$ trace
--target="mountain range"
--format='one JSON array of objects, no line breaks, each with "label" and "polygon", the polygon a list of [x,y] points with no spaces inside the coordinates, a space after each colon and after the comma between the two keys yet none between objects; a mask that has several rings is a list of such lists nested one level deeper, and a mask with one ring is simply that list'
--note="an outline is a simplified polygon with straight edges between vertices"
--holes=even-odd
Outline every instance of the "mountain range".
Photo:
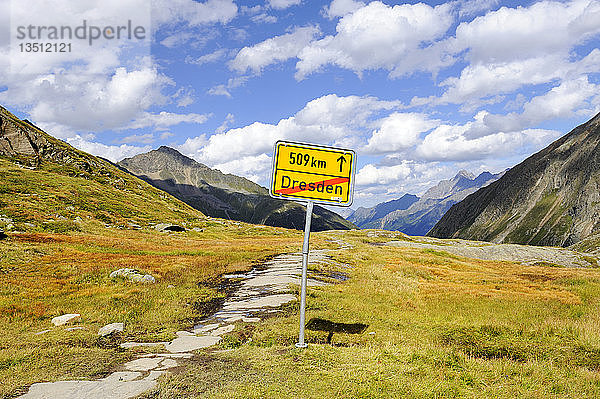
[{"label": "mountain range", "polygon": [[500,179],[470,195],[459,203],[453,205],[429,233],[432,237],[447,238],[460,238],[489,241],[500,243],[516,243],[537,245],[568,246],[600,234],[600,113],[588,122],[577,127],[567,134],[506,172]]},{"label": "mountain range", "polygon": [[365,229],[370,228],[401,231],[406,234],[422,236],[426,234],[440,219],[451,206],[460,201],[480,188],[498,179],[503,174],[492,174],[488,172],[484,172],[477,176],[463,170],[451,179],[441,181],[435,186],[428,189],[422,197],[410,194],[406,194],[399,199],[382,203],[370,208],[359,208],[347,218],[360,228]]},{"label": "mountain range", "polygon": [[[21,120],[4,108],[0,107],[0,161],[3,171],[1,204],[7,212],[24,223],[47,220],[71,220],[78,216],[98,220],[108,224],[127,225],[145,221],[159,222],[162,216],[170,218],[172,222],[197,217],[211,216],[273,226],[300,229],[304,228],[305,208],[298,203],[270,198],[266,189],[246,179],[211,169],[184,156],[172,148],[164,147],[123,161],[116,165],[102,158],[85,153],[50,135],[26,120]],[[334,213],[316,206],[314,210],[312,230],[352,229],[356,226]],[[45,187],[51,194],[38,195],[37,190]],[[29,206],[18,206],[22,202]]]},{"label": "mountain range", "polygon": [[[242,221],[250,223],[298,229],[304,229],[306,207],[294,202],[275,199],[270,197],[267,189],[245,178],[229,174],[224,174],[183,155],[173,148],[163,146],[158,149],[117,162],[118,166],[197,209],[209,216]],[[335,213],[320,207],[314,206],[311,231],[332,230],[345,230],[356,227]]]}]

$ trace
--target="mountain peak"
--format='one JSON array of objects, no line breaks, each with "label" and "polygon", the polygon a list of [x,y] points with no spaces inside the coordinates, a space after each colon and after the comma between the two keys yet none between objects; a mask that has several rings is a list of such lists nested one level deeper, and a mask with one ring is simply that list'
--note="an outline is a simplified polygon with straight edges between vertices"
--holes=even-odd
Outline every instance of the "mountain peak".
[{"label": "mountain peak", "polygon": [[463,169],[458,172],[454,178],[457,179],[461,177],[465,178],[469,180],[473,180],[475,179],[475,175]]},{"label": "mountain peak", "polygon": [[451,208],[428,234],[440,238],[457,238],[536,245],[568,246],[600,232],[600,224],[597,217],[599,211],[597,182],[600,176],[600,113],[586,123],[577,127],[545,148],[504,173],[500,179],[476,192]]}]

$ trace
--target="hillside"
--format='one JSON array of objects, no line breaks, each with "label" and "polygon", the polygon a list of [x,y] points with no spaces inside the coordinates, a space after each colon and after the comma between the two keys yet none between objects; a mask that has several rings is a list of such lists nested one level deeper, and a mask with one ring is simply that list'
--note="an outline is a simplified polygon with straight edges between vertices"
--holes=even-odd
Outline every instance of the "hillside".
[{"label": "hillside", "polygon": [[473,239],[503,243],[516,243],[537,245],[568,246],[600,233],[600,113],[586,123],[577,127],[569,133],[508,171],[501,179],[474,193],[452,207],[429,233],[432,237]]},{"label": "hillside", "polygon": [[[293,202],[274,199],[269,196],[267,189],[244,178],[214,170],[185,156],[171,148],[163,146],[156,150],[120,161],[118,166],[158,188],[167,192],[205,214],[210,216],[258,224],[299,229],[303,229],[305,221],[305,207]],[[329,230],[346,230],[356,227],[338,215],[316,205],[314,211],[312,230],[316,231]]]},{"label": "hillside", "polygon": [[465,171],[461,171],[451,179],[441,181],[436,185],[427,190],[421,198],[411,195],[405,195],[401,199],[380,204],[372,208],[367,209],[363,208],[358,210],[348,219],[361,228],[369,229],[371,228],[400,231],[406,234],[419,236],[424,235],[436,224],[450,207],[478,189],[498,179],[502,174],[495,175],[488,172],[483,172],[477,177]]},{"label": "hillside", "polygon": [[2,219],[0,227],[22,231],[67,231],[80,229],[82,221],[94,221],[98,223],[124,227],[162,222],[178,223],[191,222],[200,218],[204,219],[204,215],[173,197],[120,170],[109,162],[81,151],[51,136],[27,121],[22,121],[0,106],[0,212]]},{"label": "hillside", "polygon": [[373,207],[369,208],[360,207],[346,218],[355,224],[360,228],[372,223],[377,220],[382,218],[393,211],[406,209],[419,200],[418,196],[410,194],[406,194],[398,199],[381,203]]}]

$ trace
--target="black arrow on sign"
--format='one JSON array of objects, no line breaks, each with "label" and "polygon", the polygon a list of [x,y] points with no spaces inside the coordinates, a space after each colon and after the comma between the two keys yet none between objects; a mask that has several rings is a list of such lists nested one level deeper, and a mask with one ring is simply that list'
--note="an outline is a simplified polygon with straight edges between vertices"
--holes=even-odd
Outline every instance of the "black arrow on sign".
[{"label": "black arrow on sign", "polygon": [[341,173],[343,169],[343,165],[346,161],[347,162],[344,156],[345,155],[341,155],[337,160],[340,164],[340,173]]}]

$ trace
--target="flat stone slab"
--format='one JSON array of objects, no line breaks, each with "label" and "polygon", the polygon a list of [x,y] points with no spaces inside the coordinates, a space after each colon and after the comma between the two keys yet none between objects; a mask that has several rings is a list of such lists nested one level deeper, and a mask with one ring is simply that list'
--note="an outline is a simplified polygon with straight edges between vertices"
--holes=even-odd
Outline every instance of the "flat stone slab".
[{"label": "flat stone slab", "polygon": [[80,318],[80,314],[66,314],[61,316],[53,317],[51,321],[54,326],[59,326],[74,322],[79,320]]},{"label": "flat stone slab", "polygon": [[131,371],[139,371],[144,372],[152,370],[158,368],[163,360],[166,360],[162,358],[140,358],[129,362],[124,365],[124,368]]},{"label": "flat stone slab", "polygon": [[128,349],[136,347],[144,346],[153,347],[161,346],[165,346],[170,343],[168,342],[163,342],[145,343],[131,342],[121,343],[120,346],[121,348]]},{"label": "flat stone slab", "polygon": [[101,327],[97,335],[103,336],[107,336],[114,333],[119,332],[123,332],[124,330],[124,323],[112,323]]},{"label": "flat stone slab", "polygon": [[219,327],[221,325],[218,323],[212,323],[214,324],[209,324],[205,326],[199,327],[195,327],[193,331],[195,334],[204,333],[208,332]]},{"label": "flat stone slab", "polygon": [[214,345],[220,341],[222,337],[208,336],[183,336],[177,338],[170,343],[166,345],[166,350],[170,352],[175,353],[189,352],[195,350],[209,347]]},{"label": "flat stone slab", "polygon": [[139,372],[116,372],[103,379],[96,381],[63,381],[51,383],[39,383],[31,386],[28,393],[19,397],[23,399],[127,399],[135,397],[152,388],[157,384],[157,378],[165,372],[163,371],[152,371],[146,378],[138,379],[143,375]]},{"label": "flat stone slab", "polygon": [[271,295],[233,302],[226,303],[222,309],[226,311],[237,310],[254,310],[272,307],[278,307],[286,303],[296,300],[296,296],[291,294],[274,294],[276,295]]},{"label": "flat stone slab", "polygon": [[229,325],[218,328],[214,330],[210,331],[209,335],[214,336],[218,336],[231,332],[235,330],[235,325],[231,324],[233,325]]}]

